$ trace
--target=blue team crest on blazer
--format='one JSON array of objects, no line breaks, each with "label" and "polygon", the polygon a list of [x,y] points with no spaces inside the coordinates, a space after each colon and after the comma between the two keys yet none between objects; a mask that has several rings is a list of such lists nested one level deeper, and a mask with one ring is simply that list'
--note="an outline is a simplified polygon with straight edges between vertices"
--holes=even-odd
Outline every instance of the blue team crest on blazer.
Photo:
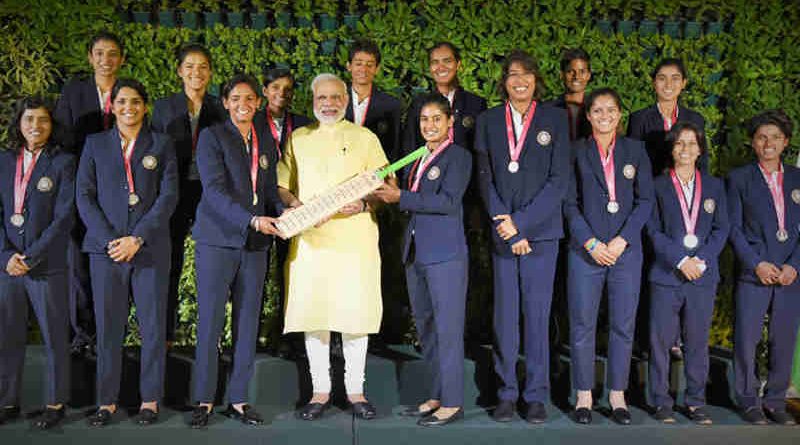
[{"label": "blue team crest on blazer", "polygon": [[623,169],[623,174],[625,178],[630,180],[634,178],[636,173],[636,168],[631,164],[626,164]]},{"label": "blue team crest on blazer", "polygon": [[471,116],[464,116],[462,119],[462,125],[466,128],[471,128],[473,127],[475,122],[473,117]]},{"label": "blue team crest on blazer", "polygon": [[800,189],[793,189],[791,193],[791,198],[794,202],[796,204],[800,204]]},{"label": "blue team crest on blazer", "polygon": [[704,200],[703,207],[706,212],[710,214],[713,214],[715,210],[716,206],[715,200],[712,198],[708,198]]},{"label": "blue team crest on blazer", "polygon": [[439,168],[438,166],[434,166],[428,171],[427,176],[427,178],[432,181],[438,179],[441,173]]},{"label": "blue team crest on blazer", "polygon": [[42,176],[37,183],[37,190],[41,192],[49,192],[53,187],[53,181],[48,177],[46,176]]},{"label": "blue team crest on blazer", "polygon": [[377,124],[377,129],[378,133],[383,134],[387,133],[388,129],[388,125],[386,121],[382,120]]},{"label": "blue team crest on blazer", "polygon": [[267,169],[269,164],[268,157],[264,154],[265,155],[261,155],[259,159],[259,164],[261,168],[265,170]]},{"label": "blue team crest on blazer", "polygon": [[536,139],[539,144],[543,146],[547,146],[551,143],[552,139],[552,138],[551,134],[547,131],[546,130],[542,130],[537,133]]},{"label": "blue team crest on blazer", "polygon": [[149,170],[153,170],[157,167],[158,163],[156,156],[148,155],[142,159],[142,164],[144,168]]}]

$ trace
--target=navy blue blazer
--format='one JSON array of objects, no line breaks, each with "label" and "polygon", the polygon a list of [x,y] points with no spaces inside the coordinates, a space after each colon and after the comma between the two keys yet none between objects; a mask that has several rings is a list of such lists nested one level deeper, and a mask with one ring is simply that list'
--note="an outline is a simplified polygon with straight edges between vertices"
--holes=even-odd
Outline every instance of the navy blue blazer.
[{"label": "navy blue blazer", "polygon": [[[607,211],[608,193],[599,153],[593,138],[575,142],[573,153],[573,172],[565,207],[566,217],[570,233],[570,244],[572,248],[584,252],[583,244],[594,236],[600,241],[607,243],[617,236],[624,238],[630,246],[641,247],[641,237],[643,228],[649,219],[653,210],[654,192],[649,159],[642,142],[618,136],[614,152],[616,197],[620,207],[616,214],[612,214]],[[634,168],[632,178],[627,178],[623,173],[625,169]]]},{"label": "navy blue blazer", "polygon": [[104,131],[103,125],[104,121],[103,112],[99,103],[97,88],[94,77],[90,76],[86,79],[73,79],[64,86],[55,107],[54,116],[55,120],[60,123],[66,133],[64,144],[68,150],[79,155],[84,146],[87,135]]},{"label": "navy blue blazer", "polygon": [[[155,101],[151,122],[151,127],[155,132],[164,133],[172,138],[177,161],[179,182],[187,181],[192,161],[192,142],[193,138],[187,104],[188,99],[184,91],[169,96]],[[224,121],[228,116],[217,97],[206,93],[203,99],[198,125],[198,132],[207,127]]]},{"label": "navy blue blazer", "polygon": [[[455,93],[452,107],[454,120],[454,143],[472,151],[474,144],[475,131],[478,115],[487,109],[487,104],[486,100],[459,87]],[[415,96],[412,102],[407,115],[402,144],[403,154],[410,153],[425,143],[420,131],[419,118],[422,106],[422,99],[427,93]]]},{"label": "navy blue blazer", "polygon": [[779,267],[788,263],[800,272],[800,169],[784,163],[784,181],[783,186],[785,210],[785,227],[789,236],[788,240],[782,243],[777,240],[776,234],[778,230],[777,220],[772,196],[757,163],[753,163],[731,171],[727,180],[727,190],[731,227],[730,239],[741,266],[739,279],[760,283],[754,271],[757,265],[762,261],[770,262]]},{"label": "navy blue blazer", "polygon": [[[266,109],[262,110],[258,111],[254,117],[254,124],[257,129],[258,134],[263,133],[272,139],[272,134],[269,126],[266,120]],[[292,131],[310,124],[314,121],[305,116],[289,112],[288,115],[290,118],[292,125]],[[280,152],[283,153],[285,149],[288,140],[287,133],[288,128],[285,124],[281,130]],[[274,139],[271,145],[274,149]],[[226,115],[225,119],[229,119]]]},{"label": "navy blue blazer", "polygon": [[[660,175],[670,166],[672,157],[671,150],[667,145],[665,141],[666,134],[662,117],[656,105],[651,106],[634,112],[630,115],[628,127],[628,137],[646,142],[645,146],[651,162],[653,177]],[[692,122],[705,132],[705,120],[699,113],[679,105],[678,110],[678,122]],[[701,171],[708,172],[708,151],[704,151],[699,160],[698,167]]]},{"label": "navy blue blazer", "polygon": [[250,172],[251,158],[239,131],[230,119],[222,123],[206,128],[200,134],[197,149],[197,162],[203,188],[203,192],[197,211],[192,236],[196,242],[208,245],[253,250],[267,250],[272,239],[250,228],[250,222],[253,216],[278,216],[284,211],[277,192],[276,165],[278,160],[273,140],[268,129],[256,127],[259,144],[259,158],[266,157],[266,165],[259,163],[256,187],[258,194],[258,203],[254,206]]},{"label": "navy blue blazer", "polygon": [[[400,156],[400,130],[401,112],[402,106],[399,100],[374,86],[371,93],[370,101],[365,118],[365,127],[372,131],[379,139],[385,154],[390,162],[397,160]],[[352,98],[348,102],[345,115],[345,119],[354,122],[354,115],[352,102]],[[351,92],[351,87],[348,85],[348,92]]]},{"label": "navy blue blazer", "polygon": [[[427,168],[423,174],[417,192],[402,190],[398,208],[411,214],[405,231],[402,261],[407,262],[412,243],[414,243],[415,253],[414,262],[425,265],[457,259],[467,259],[468,253],[464,231],[462,199],[470,179],[472,168],[472,157],[467,150],[454,144],[444,150]],[[415,174],[413,165],[405,169],[403,187],[408,188],[408,177]]]},{"label": "navy blue blazer", "polygon": [[566,194],[569,182],[570,142],[565,111],[542,104],[538,104],[526,137],[525,144],[519,159],[519,172],[511,174],[508,170],[510,159],[505,118],[505,104],[491,108],[478,117],[475,146],[480,192],[490,217],[500,214],[509,214],[520,232],[506,242],[493,230],[493,243],[496,254],[512,256],[511,245],[522,239],[527,239],[531,242],[547,240],[557,240],[563,236],[562,204]]},{"label": "navy blue blazer", "polygon": [[701,172],[702,192],[698,217],[695,233],[699,241],[697,248],[688,250],[683,244],[683,238],[686,233],[679,200],[669,173],[660,176],[654,180],[655,195],[654,210],[650,219],[646,226],[646,230],[655,252],[655,259],[649,271],[649,280],[662,285],[676,286],[688,281],[677,268],[678,263],[686,256],[695,256],[705,261],[707,268],[702,277],[690,283],[698,285],[713,285],[719,281],[719,273],[718,258],[727,241],[730,228],[728,217],[724,184],[722,180]]},{"label": "navy blue blazer", "polygon": [[170,237],[169,222],[178,200],[178,187],[177,166],[172,141],[167,135],[153,132],[145,125],[140,131],[136,140],[131,162],[135,191],[141,201],[135,206],[128,206],[129,192],[119,133],[116,128],[87,137],[79,165],[76,184],[77,208],[87,230],[82,246],[84,251],[90,253],[106,253],[109,241],[125,236],[138,236],[145,242],[133,260],[134,264],[149,265],[160,255],[170,255]]},{"label": "navy blue blazer", "polygon": [[0,152],[0,216],[2,220],[0,227],[0,242],[2,246],[0,253],[0,264],[3,273],[10,257],[15,253],[22,253],[26,257],[25,261],[31,268],[30,274],[46,274],[65,271],[67,267],[67,253],[68,235],[75,221],[75,179],[76,159],[73,155],[55,150],[48,146],[39,156],[27,187],[24,204],[25,223],[21,228],[11,224],[10,219],[14,212],[14,186],[17,150],[7,150]]},{"label": "navy blue blazer", "polygon": [[[572,140],[576,140],[586,138],[592,135],[592,128],[586,116],[585,110],[578,113],[576,129],[576,135],[570,135]],[[567,103],[563,94],[557,98],[550,101],[545,102],[547,105],[565,110],[567,110]]]}]

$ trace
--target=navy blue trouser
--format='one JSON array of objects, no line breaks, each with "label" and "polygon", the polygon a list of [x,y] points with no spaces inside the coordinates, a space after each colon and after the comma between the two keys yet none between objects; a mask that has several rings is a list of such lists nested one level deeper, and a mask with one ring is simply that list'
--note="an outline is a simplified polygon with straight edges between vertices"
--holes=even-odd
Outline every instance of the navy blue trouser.
[{"label": "navy blue trouser", "polygon": [[466,294],[468,278],[467,259],[460,259],[427,265],[415,263],[407,264],[405,269],[409,295],[418,335],[431,378],[430,399],[441,400],[442,406],[451,407],[463,406],[464,398],[464,333]]},{"label": "navy blue trouser", "polygon": [[233,342],[234,346],[233,365],[228,388],[228,402],[234,404],[247,402],[248,388],[252,375],[266,273],[268,268],[269,250],[251,251],[213,246],[197,243],[195,259],[197,275],[198,307],[197,341],[193,383],[194,399],[200,403],[213,403],[218,380],[218,357],[217,344],[224,327],[226,303],[230,295],[232,303]]},{"label": "navy blue trouser", "polygon": [[756,371],[756,347],[761,338],[764,316],[769,312],[769,372],[763,398],[763,405],[768,408],[781,410],[785,408],[785,396],[790,383],[795,343],[800,322],[800,284],[797,280],[791,286],[766,286],[743,280],[738,280],[735,295],[736,307],[735,312],[734,353],[735,389],[738,406],[745,408],[762,405],[762,401],[758,395],[760,387],[760,380]]},{"label": "navy blue trouser", "polygon": [[11,277],[4,272],[0,272],[0,406],[19,406],[26,346],[28,317],[28,300],[31,305],[37,318],[47,354],[46,374],[44,378],[45,390],[45,403],[51,405],[65,403],[69,395],[69,329],[67,276],[65,272],[44,276],[30,276]]},{"label": "navy blue trouser", "polygon": [[597,320],[604,287],[607,287],[609,310],[609,329],[607,383],[609,389],[620,391],[627,389],[628,383],[636,314],[638,305],[642,264],[642,248],[634,246],[626,249],[613,267],[599,266],[586,252],[570,249],[568,260],[568,298],[570,321],[570,337],[573,389],[578,390],[592,390],[594,386],[594,372]]},{"label": "navy blue trouser", "polygon": [[650,282],[650,332],[649,389],[651,403],[655,406],[673,407],[674,401],[669,392],[670,350],[674,345],[676,336],[681,330],[681,315],[683,318],[684,372],[686,378],[685,405],[694,407],[706,405],[705,390],[709,369],[708,342],[716,293],[716,285],[702,286],[686,283],[679,286],[666,286]]},{"label": "navy blue trouser", "polygon": [[154,264],[141,266],[130,263],[116,263],[108,255],[91,253],[90,262],[97,334],[97,404],[108,405],[117,403],[120,387],[123,343],[128,322],[129,300],[132,295],[136,310],[136,316],[141,336],[140,391],[141,398],[143,402],[160,401],[163,396],[166,353],[165,320],[170,257],[168,253],[158,256],[153,254]]},{"label": "navy blue trouser", "polygon": [[501,380],[498,397],[502,401],[516,401],[519,395],[519,386],[515,367],[519,356],[520,332],[519,313],[522,308],[523,323],[522,330],[526,370],[526,381],[522,397],[527,403],[549,401],[550,384],[549,379],[549,319],[558,247],[558,241],[531,242],[532,252],[523,256],[507,257],[493,254],[494,276],[494,329],[496,346],[494,350],[495,371]]}]

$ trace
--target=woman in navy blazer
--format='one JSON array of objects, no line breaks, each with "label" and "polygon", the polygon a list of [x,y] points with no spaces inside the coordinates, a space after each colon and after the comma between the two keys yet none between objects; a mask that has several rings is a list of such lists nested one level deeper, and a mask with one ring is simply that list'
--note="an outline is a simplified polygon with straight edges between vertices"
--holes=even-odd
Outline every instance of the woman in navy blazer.
[{"label": "woman in navy blazer", "polygon": [[111,91],[112,111],[116,119],[115,128],[88,137],[80,161],[76,183],[77,207],[87,229],[82,249],[89,254],[97,333],[97,388],[98,410],[87,419],[90,426],[104,426],[110,423],[116,410],[121,376],[122,347],[129,313],[129,295],[133,296],[142,340],[140,386],[142,402],[137,420],[140,425],[148,425],[157,421],[160,401],[163,395],[165,356],[165,317],[170,255],[170,236],[167,228],[178,199],[177,168],[172,141],[168,136],[150,131],[145,123],[147,95],[143,86],[135,80],[119,79]]},{"label": "woman in navy blazer", "polygon": [[224,326],[226,301],[231,298],[235,333],[233,362],[228,389],[228,408],[223,414],[251,425],[262,424],[263,418],[247,403],[249,383],[252,375],[265,278],[267,273],[271,235],[277,234],[274,218],[282,213],[283,207],[277,194],[276,175],[277,151],[269,134],[253,124],[253,119],[260,104],[257,81],[250,75],[237,74],[223,86],[223,105],[229,113],[229,119],[201,131],[198,146],[198,164],[203,190],[192,235],[196,243],[195,262],[197,271],[198,309],[196,359],[193,381],[193,396],[198,403],[193,411],[190,426],[194,428],[205,427],[212,412],[217,386],[218,342]]},{"label": "woman in navy blazer", "polygon": [[706,151],[706,140],[702,129],[690,122],[679,122],[668,132],[666,140],[672,147],[672,166],[669,171],[654,180],[655,197],[654,210],[646,229],[654,251],[654,260],[649,269],[650,313],[650,353],[648,378],[650,402],[655,408],[654,418],[665,423],[674,423],[673,407],[674,401],[669,392],[670,350],[681,327],[681,314],[683,312],[684,368],[687,384],[684,400],[689,418],[698,424],[711,424],[712,420],[705,406],[705,389],[709,368],[708,341],[719,274],[718,258],[727,241],[729,230],[724,184],[721,180],[699,170],[697,165],[699,157]]},{"label": "woman in navy blazer", "polygon": [[[728,203],[730,211],[731,230],[730,239],[740,265],[735,295],[736,306],[734,338],[735,392],[744,419],[753,424],[765,424],[764,412],[776,423],[788,425],[796,422],[786,410],[785,395],[789,385],[795,341],[800,323],[800,284],[796,278],[800,269],[800,169],[782,162],[781,155],[788,145],[792,134],[792,122],[782,110],[769,110],[751,118],[748,131],[757,161],[732,171],[727,180]],[[761,385],[756,368],[756,347],[762,336],[763,318],[769,313],[769,371],[763,397],[759,396]]]},{"label": "woman in navy blazer", "polygon": [[653,206],[653,186],[649,160],[641,142],[619,136],[617,130],[621,114],[621,101],[617,92],[609,88],[599,88],[588,95],[586,102],[587,117],[592,125],[593,137],[581,141],[575,146],[573,174],[565,211],[570,233],[570,251],[568,255],[568,297],[570,320],[570,347],[573,387],[578,392],[574,419],[579,423],[590,423],[594,380],[595,342],[598,313],[604,286],[608,290],[609,312],[609,340],[607,382],[613,421],[627,425],[631,421],[624,395],[628,382],[630,361],[642,268],[642,229],[650,217]]},{"label": "woman in navy blazer", "polygon": [[452,111],[446,98],[439,93],[432,93],[423,100],[419,120],[429,153],[406,170],[404,191],[388,182],[374,193],[386,203],[399,203],[399,210],[409,212],[410,219],[405,232],[403,254],[408,290],[423,353],[430,370],[430,398],[422,404],[408,408],[403,415],[420,417],[418,424],[425,426],[445,425],[463,417],[464,347],[463,339],[465,315],[468,257],[463,222],[462,198],[470,178],[472,158],[467,150],[451,142],[447,136],[453,124]]},{"label": "woman in navy blazer", "polygon": [[[501,382],[498,392],[499,403],[493,413],[494,421],[507,422],[513,418],[515,402],[521,396],[528,405],[525,417],[529,422],[540,423],[546,420],[545,404],[549,402],[549,318],[559,239],[563,236],[562,204],[569,182],[570,141],[565,111],[539,102],[543,80],[535,60],[524,51],[514,50],[505,59],[498,88],[506,102],[481,114],[478,120],[475,147],[478,169],[479,188],[492,225],[491,231],[494,274],[494,332],[497,344],[494,353],[495,370]],[[522,333],[526,360],[526,382],[524,390],[520,392],[516,371],[520,342],[519,313],[521,309],[524,320]]]},{"label": "woman in navy blazer", "polygon": [[69,328],[67,272],[67,236],[74,222],[74,191],[75,157],[61,150],[53,138],[54,121],[51,107],[40,97],[28,97],[19,102],[13,126],[11,150],[0,151],[0,261],[4,267],[0,275],[0,424],[19,417],[25,347],[27,338],[28,300],[36,315],[47,353],[45,408],[42,416],[35,421],[34,426],[45,429],[55,426],[64,418],[66,401],[69,396]]},{"label": "woman in navy blazer", "polygon": [[196,44],[189,44],[179,49],[177,72],[183,83],[183,90],[170,96],[155,102],[150,127],[155,131],[169,135],[173,140],[177,162],[179,189],[179,198],[177,207],[170,220],[171,245],[172,249],[166,321],[166,337],[169,344],[173,341],[177,319],[178,295],[178,287],[184,263],[184,249],[185,239],[193,222],[202,191],[196,160],[196,149],[199,133],[202,129],[223,121],[226,117],[224,111],[217,97],[207,93],[207,89],[212,76],[212,60],[209,51],[203,46]]}]

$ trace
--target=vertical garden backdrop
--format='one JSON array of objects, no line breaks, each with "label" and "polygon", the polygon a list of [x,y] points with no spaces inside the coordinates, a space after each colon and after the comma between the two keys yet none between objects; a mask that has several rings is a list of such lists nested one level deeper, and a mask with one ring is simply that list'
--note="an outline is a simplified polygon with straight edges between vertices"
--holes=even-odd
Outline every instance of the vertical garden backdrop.
[{"label": "vertical garden backdrop", "polygon": [[[591,54],[594,76],[590,86],[611,86],[623,93],[625,114],[654,102],[649,74],[659,57],[683,57],[689,71],[689,85],[683,96],[684,103],[704,115],[711,142],[712,171],[721,175],[751,159],[743,124],[752,114],[767,108],[781,107],[800,125],[800,3],[775,0],[508,0],[504,1],[434,0],[421,1],[333,0],[261,1],[215,0],[194,1],[4,0],[0,6],[0,145],[5,148],[14,100],[31,93],[45,93],[55,98],[66,79],[90,72],[86,58],[88,37],[105,28],[121,35],[126,47],[126,61],[121,74],[141,80],[152,97],[162,97],[181,88],[175,72],[175,49],[192,40],[209,46],[214,59],[213,91],[234,72],[243,71],[259,75],[266,65],[290,66],[300,81],[293,108],[309,113],[308,83],[315,74],[325,71],[344,73],[348,44],[361,35],[377,41],[384,55],[377,85],[407,102],[414,93],[430,88],[426,65],[426,48],[438,40],[450,40],[462,50],[463,66],[459,76],[464,87],[489,99],[492,106],[500,101],[495,89],[503,55],[512,48],[525,48],[539,59],[550,98],[560,92],[558,70],[560,53],[566,47],[582,47]],[[383,333],[389,341],[414,341],[406,306],[407,297],[397,259],[384,259],[390,262],[384,301],[388,302]],[[491,286],[489,279],[471,285],[468,312],[468,340],[488,343],[491,330]],[[726,251],[724,281],[720,289],[711,343],[729,347],[732,330],[732,257]],[[181,284],[181,298],[179,344],[190,345],[194,342],[195,296],[191,242],[187,241],[188,259]],[[269,282],[265,286],[264,324],[260,344],[274,343],[276,314],[275,288]],[[795,136],[786,158],[794,163],[800,143]],[[485,252],[473,252],[482,269],[491,267]]]}]

